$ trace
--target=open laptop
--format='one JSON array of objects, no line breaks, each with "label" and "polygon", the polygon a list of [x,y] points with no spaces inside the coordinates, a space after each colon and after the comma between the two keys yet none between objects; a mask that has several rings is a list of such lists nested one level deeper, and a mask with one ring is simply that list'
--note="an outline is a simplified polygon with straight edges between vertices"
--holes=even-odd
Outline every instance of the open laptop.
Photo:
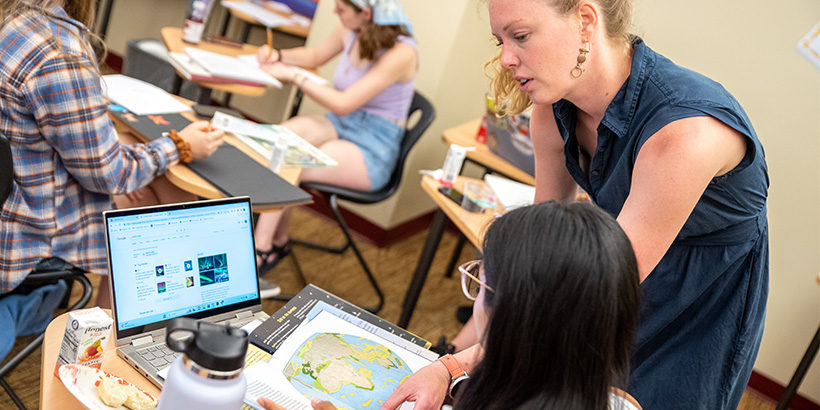
[{"label": "open laptop", "polygon": [[109,271],[118,355],[159,387],[163,379],[157,376],[158,371],[169,366],[176,355],[165,343],[165,328],[173,317],[186,317],[240,326],[256,318],[264,321],[268,316],[261,309],[254,250],[251,206],[249,196],[225,199],[110,211],[104,212]]}]

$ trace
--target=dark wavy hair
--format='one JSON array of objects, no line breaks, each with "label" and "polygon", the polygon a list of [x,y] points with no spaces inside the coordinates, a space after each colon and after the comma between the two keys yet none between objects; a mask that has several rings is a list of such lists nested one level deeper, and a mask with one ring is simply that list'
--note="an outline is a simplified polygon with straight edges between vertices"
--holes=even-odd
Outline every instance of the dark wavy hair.
[{"label": "dark wavy hair", "polygon": [[483,246],[486,281],[496,292],[484,292],[489,319],[482,341],[484,354],[456,401],[455,409],[517,409],[604,410],[608,408],[609,387],[625,387],[628,380],[629,364],[639,312],[640,287],[637,263],[629,239],[612,216],[592,204],[548,202],[513,210],[492,223],[486,233]]},{"label": "dark wavy hair", "polygon": [[[375,61],[380,50],[392,48],[399,36],[411,36],[407,31],[404,26],[398,25],[377,25],[371,20],[363,27],[358,31],[358,39],[360,51],[360,58],[364,60]],[[341,0],[346,4],[352,7],[357,13],[361,13],[362,9],[349,0]]]}]

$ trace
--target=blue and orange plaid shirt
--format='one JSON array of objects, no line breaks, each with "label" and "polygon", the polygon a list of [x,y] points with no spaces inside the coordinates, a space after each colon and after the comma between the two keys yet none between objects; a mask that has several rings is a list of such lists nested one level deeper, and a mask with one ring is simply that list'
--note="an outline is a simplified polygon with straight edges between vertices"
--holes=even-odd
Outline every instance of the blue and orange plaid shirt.
[{"label": "blue and orange plaid shirt", "polygon": [[[86,270],[104,272],[107,266],[102,211],[112,208],[111,194],[124,194],[144,186],[178,160],[177,148],[169,138],[160,138],[148,144],[121,145],[109,117],[93,55],[86,41],[87,27],[70,18],[61,8],[54,8],[52,19],[31,10],[6,17],[0,32],[0,131],[10,139],[14,165],[14,184],[12,193],[3,204],[0,213],[0,294],[13,290],[43,257],[58,256]],[[157,152],[159,161],[156,165],[151,151]]]}]

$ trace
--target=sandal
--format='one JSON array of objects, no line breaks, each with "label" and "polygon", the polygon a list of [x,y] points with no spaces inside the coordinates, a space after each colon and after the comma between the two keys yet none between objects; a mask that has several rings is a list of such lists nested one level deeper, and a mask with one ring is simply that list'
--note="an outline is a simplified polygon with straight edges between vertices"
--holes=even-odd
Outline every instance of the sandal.
[{"label": "sandal", "polygon": [[[276,267],[282,259],[290,255],[292,247],[288,241],[284,246],[272,246],[271,250],[263,251],[255,248],[256,255],[259,256],[262,261],[261,265],[257,267],[258,276],[261,276]],[[268,262],[269,256],[277,256],[273,261]]]}]

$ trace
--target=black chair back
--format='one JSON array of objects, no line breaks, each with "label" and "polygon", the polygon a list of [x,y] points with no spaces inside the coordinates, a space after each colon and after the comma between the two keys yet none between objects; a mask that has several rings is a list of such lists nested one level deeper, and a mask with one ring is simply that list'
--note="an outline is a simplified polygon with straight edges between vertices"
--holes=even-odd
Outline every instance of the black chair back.
[{"label": "black chair back", "polygon": [[[309,182],[301,184],[303,188],[320,191],[330,195],[335,195],[339,198],[358,203],[369,204],[379,202],[393,195],[398,188],[402,178],[405,161],[410,151],[434,120],[436,115],[433,105],[422,95],[416,90],[409,110],[407,127],[400,146],[400,154],[395,168],[388,183],[382,188],[376,191],[361,191],[318,182]],[[415,115],[418,111],[419,115]]]},{"label": "black chair back", "polygon": [[[407,125],[411,128],[406,128],[404,137],[401,144],[400,154],[395,168],[387,185],[391,190],[386,196],[392,195],[397,189],[401,181],[405,162],[410,151],[434,120],[436,115],[435,109],[427,99],[417,91],[415,91],[408,115],[408,121]],[[410,120],[416,121],[414,117],[416,112],[420,113],[417,121],[411,125]]]},{"label": "black chair back", "polygon": [[3,204],[12,191],[13,179],[13,169],[12,154],[9,140],[4,134],[0,133],[0,204]]}]

